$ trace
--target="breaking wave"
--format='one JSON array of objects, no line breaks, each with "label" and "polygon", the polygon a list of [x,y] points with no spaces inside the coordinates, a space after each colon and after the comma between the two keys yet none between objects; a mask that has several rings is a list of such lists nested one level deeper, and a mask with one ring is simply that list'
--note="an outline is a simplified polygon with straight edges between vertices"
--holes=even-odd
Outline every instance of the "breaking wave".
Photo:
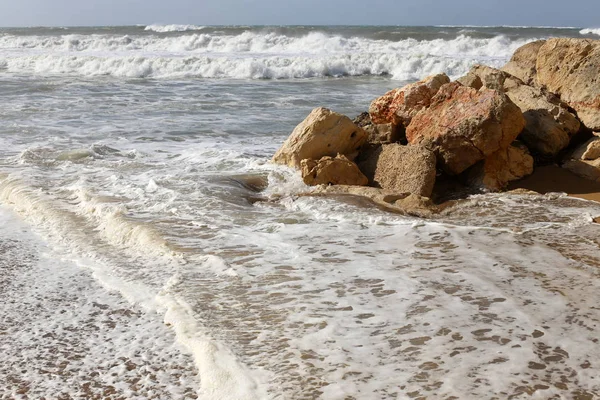
[{"label": "breaking wave", "polygon": [[473,38],[463,34],[451,39],[418,40],[410,38],[397,41],[331,35],[320,32],[313,32],[297,37],[268,32],[245,31],[236,35],[225,35],[202,33],[190,33],[166,37],[147,35],[97,35],[23,36],[7,35],[0,37],[0,54],[4,59],[2,68],[10,72],[42,74],[67,74],[89,76],[104,75],[131,78],[175,78],[188,77],[211,78],[272,79],[306,78],[332,76],[389,75],[401,80],[416,79],[428,74],[443,72],[456,76],[463,74],[474,64],[482,62],[494,66],[501,66],[518,47],[526,43],[526,39],[512,40],[504,36],[489,38]]},{"label": "breaking wave", "polygon": [[587,29],[582,29],[580,32],[580,34],[585,35],[592,34],[596,35],[600,35],[600,28],[585,28]]},{"label": "breaking wave", "polygon": [[182,25],[172,24],[168,25],[152,24],[154,25],[149,25],[145,27],[145,31],[151,31],[160,33],[173,32],[199,31],[205,28],[204,26],[188,25]]}]

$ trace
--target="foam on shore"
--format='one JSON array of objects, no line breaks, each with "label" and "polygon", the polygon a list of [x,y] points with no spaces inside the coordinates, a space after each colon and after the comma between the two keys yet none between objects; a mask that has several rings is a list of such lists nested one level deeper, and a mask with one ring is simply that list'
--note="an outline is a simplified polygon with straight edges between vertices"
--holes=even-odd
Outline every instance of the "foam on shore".
[{"label": "foam on shore", "polygon": [[[135,227],[123,226],[128,223],[123,220],[109,223],[116,224],[117,229],[102,228],[102,214],[98,214],[100,208],[98,204],[90,209],[83,202],[83,207],[89,211],[89,217],[101,217],[96,228],[88,223],[86,216],[74,214],[17,180],[4,176],[0,180],[0,200],[17,212],[46,238],[71,262],[91,271],[94,278],[106,289],[118,292],[135,307],[140,307],[147,313],[163,313],[166,326],[172,326],[179,344],[193,356],[200,380],[199,392],[208,399],[223,400],[232,398],[250,400],[265,398],[254,374],[240,363],[226,346],[212,339],[197,322],[190,310],[190,306],[172,290],[178,283],[177,276],[183,268],[191,268],[206,273],[231,273],[224,269],[223,262],[215,257],[200,257],[184,260],[183,256],[170,253],[168,259],[162,248],[164,240],[157,241],[155,233],[142,231]],[[141,279],[140,272],[144,273],[149,264],[154,265],[154,279]],[[115,219],[109,215],[108,221]],[[111,240],[113,236],[121,239]],[[161,280],[165,286],[160,287]]]}]

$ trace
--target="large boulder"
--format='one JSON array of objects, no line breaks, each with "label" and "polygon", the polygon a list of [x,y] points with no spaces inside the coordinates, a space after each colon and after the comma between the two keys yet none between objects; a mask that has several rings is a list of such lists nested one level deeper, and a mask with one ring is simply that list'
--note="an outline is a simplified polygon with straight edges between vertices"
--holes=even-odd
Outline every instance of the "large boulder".
[{"label": "large boulder", "polygon": [[419,146],[405,146],[398,144],[387,144],[380,147],[371,152],[368,158],[359,163],[359,167],[369,179],[371,185],[390,191],[400,193],[411,193],[430,198],[434,186],[436,175],[436,157],[430,150]]},{"label": "large boulder", "polygon": [[502,69],[504,71],[520,79],[525,83],[529,85],[535,84],[537,70],[536,69],[537,56],[540,48],[545,44],[546,40],[540,40],[538,41],[530,42],[519,48],[515,51],[510,60]]},{"label": "large boulder", "polygon": [[467,181],[469,184],[488,191],[499,191],[505,188],[509,182],[520,179],[533,173],[534,161],[525,146],[518,142],[515,142],[506,149],[502,149],[492,154],[465,172],[467,175]]},{"label": "large boulder", "polygon": [[554,38],[546,41],[539,49],[536,66],[537,72],[536,83],[545,87],[550,91],[556,93],[577,112],[579,118],[583,124],[592,130],[600,130],[600,40],[565,38]]},{"label": "large boulder", "polygon": [[405,141],[404,127],[400,125],[396,125],[392,123],[377,124],[373,123],[368,112],[363,112],[356,117],[353,121],[353,123],[367,132],[368,136],[367,143],[376,144],[385,144]]},{"label": "large boulder", "polygon": [[374,100],[370,105],[369,112],[371,119],[375,124],[382,124],[389,123],[406,126],[410,123],[411,118],[420,110],[429,106],[432,98],[437,92],[441,86],[451,81],[448,76],[444,73],[436,75],[430,76],[418,82],[404,86],[404,87],[391,90],[382,96]]},{"label": "large boulder", "polygon": [[500,149],[505,149],[515,140],[526,124],[524,117],[519,108],[502,92],[485,88],[478,90],[453,82],[443,86],[433,98],[429,107],[420,111],[412,120],[406,131],[407,139],[410,144],[422,144],[434,151],[439,162],[446,172],[452,175],[458,174]]},{"label": "large boulder", "polygon": [[301,171],[304,182],[308,185],[317,185],[321,184],[330,185],[357,185],[361,186],[369,184],[366,176],[362,174],[357,165],[351,161],[346,157],[339,154],[336,158],[325,156],[317,161],[310,159],[305,159],[301,161]]},{"label": "large boulder", "polygon": [[312,159],[317,160],[325,156],[334,157],[338,154],[351,155],[357,152],[361,145],[367,140],[368,134],[362,129],[356,126],[348,117],[322,107],[313,110],[293,131],[273,157],[273,162],[300,169],[300,164],[303,159]]},{"label": "large boulder", "polygon": [[568,111],[568,106],[562,102],[557,97],[545,92],[538,88],[527,85],[521,80],[504,71],[481,65],[476,65],[469,72],[467,76],[473,76],[479,79],[483,87],[504,92],[521,110],[527,123],[520,137],[531,151],[543,157],[552,157],[556,155],[569,144],[570,140],[579,130],[580,124],[576,117]]}]

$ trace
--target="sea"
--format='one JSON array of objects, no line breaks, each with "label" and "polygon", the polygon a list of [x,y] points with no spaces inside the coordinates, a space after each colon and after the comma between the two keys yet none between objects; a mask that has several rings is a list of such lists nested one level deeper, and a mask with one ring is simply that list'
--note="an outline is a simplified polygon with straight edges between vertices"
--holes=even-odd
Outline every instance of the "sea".
[{"label": "sea", "polygon": [[600,399],[600,226],[591,220],[600,214],[600,204],[555,193],[540,195],[506,193],[473,195],[445,213],[426,219],[391,213],[357,197],[313,196],[296,171],[269,162],[276,149],[313,108],[324,106],[353,118],[384,92],[441,71],[456,79],[477,62],[500,68],[517,48],[533,40],[555,37],[600,38],[600,29],[580,27],[236,26],[145,25],[118,27],[0,28],[0,369],[0,399],[195,399],[218,400],[300,399]]}]

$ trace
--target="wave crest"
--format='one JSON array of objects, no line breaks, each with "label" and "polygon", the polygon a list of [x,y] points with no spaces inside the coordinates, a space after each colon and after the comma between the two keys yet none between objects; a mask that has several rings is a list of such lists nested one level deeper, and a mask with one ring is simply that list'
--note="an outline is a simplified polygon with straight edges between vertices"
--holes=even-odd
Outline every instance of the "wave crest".
[{"label": "wave crest", "polygon": [[70,74],[88,76],[104,75],[131,78],[176,78],[189,77],[212,78],[270,79],[306,78],[332,76],[389,75],[401,80],[414,80],[433,73],[445,72],[454,77],[466,73],[473,64],[480,63],[496,66],[504,64],[516,49],[528,40],[512,40],[504,36],[489,38],[473,38],[463,34],[451,40],[443,39],[426,40],[406,39],[394,41],[330,35],[320,32],[311,32],[302,36],[290,36],[269,32],[246,31],[236,35],[226,35],[199,33],[162,37],[144,35],[136,36],[98,35],[66,35],[51,37],[26,37],[8,36],[0,37],[0,55],[5,55],[2,69],[17,73],[28,72],[36,74]]},{"label": "wave crest", "polygon": [[582,29],[580,32],[580,34],[585,35],[593,34],[594,35],[600,35],[600,28],[585,28],[587,29]]},{"label": "wave crest", "polygon": [[197,31],[201,30],[205,28],[204,26],[188,25],[183,25],[173,24],[167,25],[153,24],[145,27],[144,31],[151,31],[160,33],[175,32]]}]

